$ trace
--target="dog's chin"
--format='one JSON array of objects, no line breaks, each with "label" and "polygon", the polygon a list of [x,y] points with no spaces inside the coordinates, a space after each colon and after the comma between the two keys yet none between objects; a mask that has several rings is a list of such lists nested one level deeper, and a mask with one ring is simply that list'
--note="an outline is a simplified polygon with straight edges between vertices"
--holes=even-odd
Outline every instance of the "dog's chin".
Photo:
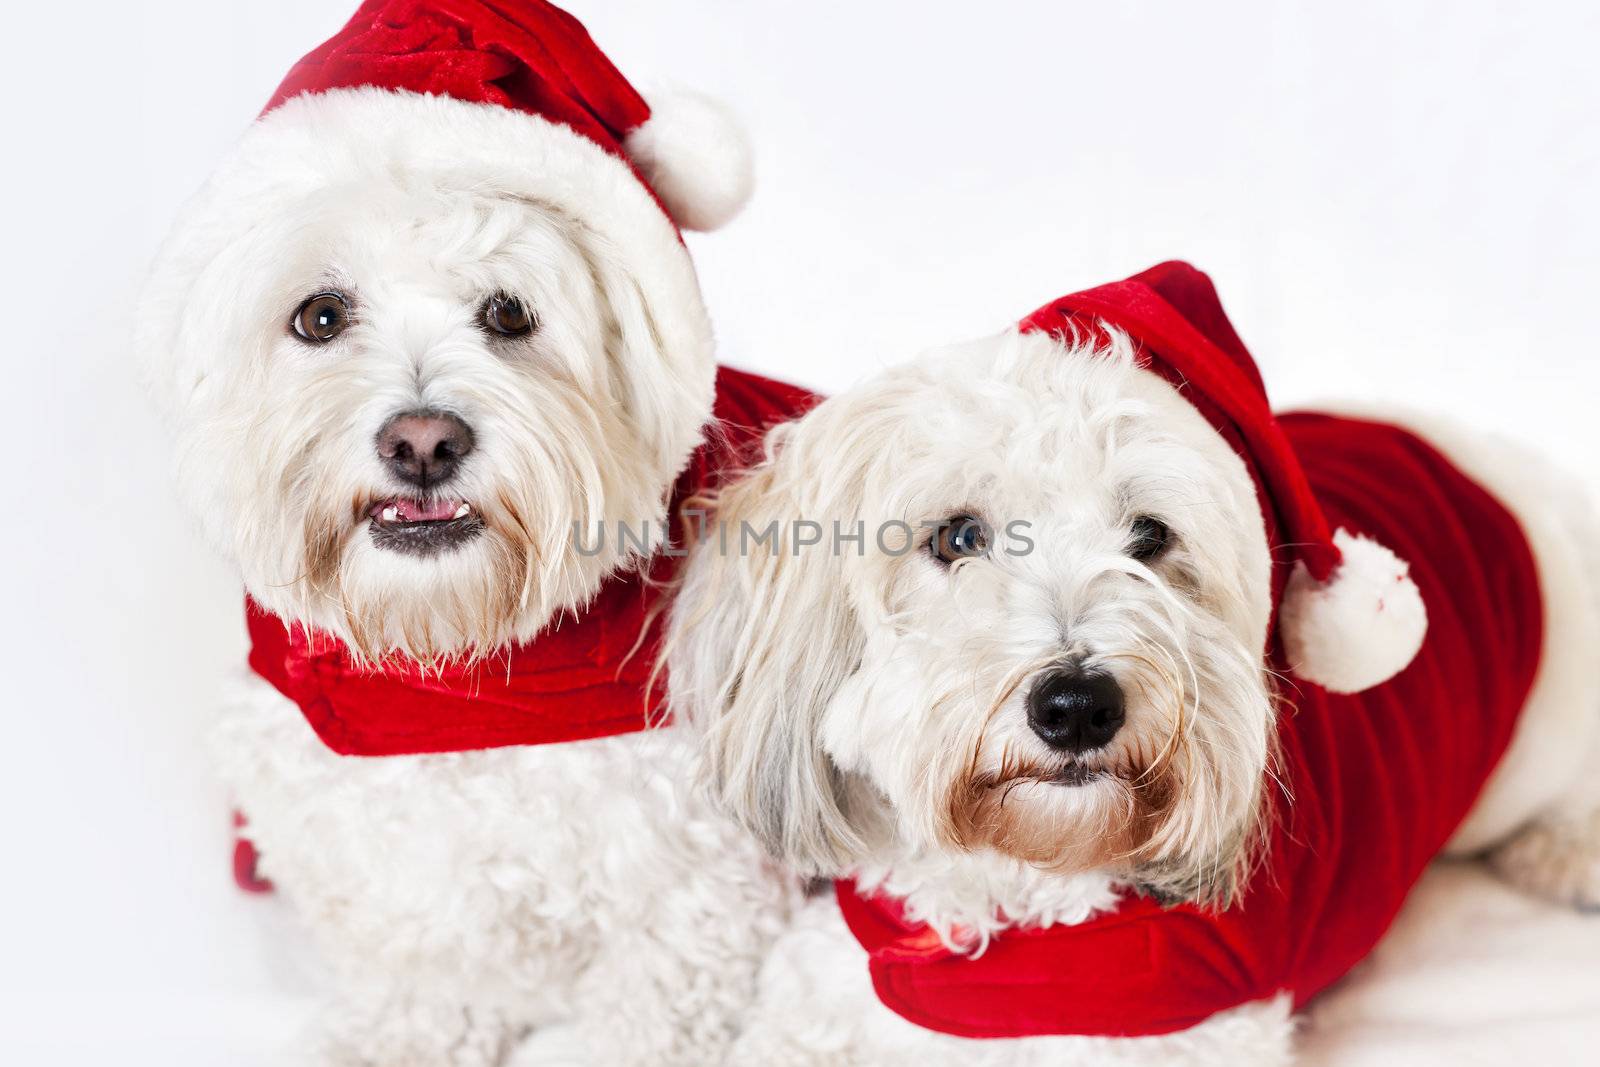
[{"label": "dog's chin", "polygon": [[592,600],[607,578],[630,560],[612,540],[602,552],[577,552],[571,539],[573,503],[489,484],[412,494],[389,487],[355,493],[328,491],[316,509],[286,518],[299,554],[271,553],[285,564],[246,577],[253,594],[269,611],[339,637],[359,659],[375,663],[396,655],[428,663],[489,657],[508,645],[531,640],[563,612],[575,612]]},{"label": "dog's chin", "polygon": [[429,499],[391,497],[377,500],[367,510],[367,526],[372,544],[381,551],[419,558],[433,557],[458,550],[484,535],[483,518],[469,501],[454,497],[440,497]]},{"label": "dog's chin", "polygon": [[[257,596],[270,609],[338,636],[360,660],[376,663],[397,655],[426,663],[476,658],[535,633],[548,619],[540,578],[561,579],[563,572],[538,573],[533,565],[537,551],[529,539],[466,499],[441,495],[429,498],[385,497],[361,501],[344,518],[342,528],[319,539],[308,537],[306,581]],[[315,536],[326,526],[313,523],[308,528]]]},{"label": "dog's chin", "polygon": [[1153,778],[1089,759],[1064,761],[1051,766],[962,781],[952,791],[949,806],[948,841],[965,852],[986,848],[1060,875],[1120,866],[1134,859],[1166,811],[1171,799],[1161,793]]}]

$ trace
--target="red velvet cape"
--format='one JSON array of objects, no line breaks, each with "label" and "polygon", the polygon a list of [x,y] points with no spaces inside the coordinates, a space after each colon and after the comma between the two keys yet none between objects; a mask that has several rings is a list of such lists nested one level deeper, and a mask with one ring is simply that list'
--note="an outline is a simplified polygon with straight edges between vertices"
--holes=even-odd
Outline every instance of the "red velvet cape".
[{"label": "red velvet cape", "polygon": [[[852,931],[868,951],[874,987],[886,1006],[921,1026],[968,1037],[1059,1035],[1138,1036],[1185,1030],[1219,1011],[1287,991],[1297,1008],[1345,974],[1377,944],[1425,867],[1460,824],[1506,748],[1540,660],[1544,617],[1534,562],[1520,526],[1506,509],[1423,440],[1393,426],[1305,412],[1278,420],[1331,524],[1371,535],[1408,561],[1428,611],[1425,645],[1410,666],[1389,682],[1360,694],[1337,696],[1293,676],[1282,686],[1280,772],[1293,801],[1274,788],[1267,861],[1236,906],[1220,913],[1184,906],[1168,909],[1137,895],[1085,924],[1007,931],[976,959],[953,954],[928,928],[906,922],[895,900],[862,897],[842,882],[836,896]],[[1182,317],[1215,344],[1243,351],[1208,285],[1166,292],[1146,286],[1124,292],[1164,317]],[[1116,321],[1119,297],[1103,288],[1096,313]],[[1273,669],[1288,673],[1278,651],[1271,651]],[[1155,348],[1158,340],[1135,332],[1135,340]],[[1273,545],[1271,506],[1263,506]]]},{"label": "red velvet cape", "polygon": [[[555,623],[531,642],[508,648],[470,667],[449,667],[424,673],[414,665],[357,666],[338,639],[285,622],[247,602],[251,668],[297,705],[320,740],[341,755],[370,756],[447,752],[581,740],[636,731],[648,725],[647,683],[655,656],[656,635],[651,610],[662,580],[670,578],[678,558],[658,552],[646,579],[631,574],[611,578],[584,612]],[[713,426],[677,485],[675,500],[714,485],[720,474],[747,456],[766,428],[801,414],[817,399],[805,390],[728,368],[719,368]]]}]

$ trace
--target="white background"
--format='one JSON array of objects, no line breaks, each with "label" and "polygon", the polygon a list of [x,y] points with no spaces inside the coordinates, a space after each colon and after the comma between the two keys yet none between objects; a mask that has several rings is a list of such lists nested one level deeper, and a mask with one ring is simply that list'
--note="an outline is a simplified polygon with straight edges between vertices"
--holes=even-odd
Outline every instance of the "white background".
[{"label": "white background", "polygon": [[[728,361],[831,390],[928,345],[992,331],[1055,296],[1179,255],[1209,270],[1280,403],[1331,395],[1390,398],[1436,406],[1563,451],[1581,469],[1599,460],[1600,327],[1595,318],[1600,179],[1599,7],[1589,2],[1257,4],[707,2],[572,0],[597,40],[636,81],[671,80],[711,90],[736,104],[758,143],[759,189],[750,211],[725,233],[691,240]],[[182,201],[260,108],[292,61],[338,27],[354,0],[84,2],[11,5],[4,72],[3,437],[0,793],[0,1058],[15,1064],[228,1065],[264,1062],[315,986],[271,902],[241,898],[227,881],[226,801],[211,785],[197,745],[217,679],[243,652],[238,587],[171,505],[165,446],[131,375],[127,324],[141,269]],[[1470,869],[1435,875],[1373,973],[1327,1002],[1311,1045],[1328,1062],[1497,1062],[1541,1048],[1552,1063],[1600,1043],[1600,925],[1516,900]]]}]

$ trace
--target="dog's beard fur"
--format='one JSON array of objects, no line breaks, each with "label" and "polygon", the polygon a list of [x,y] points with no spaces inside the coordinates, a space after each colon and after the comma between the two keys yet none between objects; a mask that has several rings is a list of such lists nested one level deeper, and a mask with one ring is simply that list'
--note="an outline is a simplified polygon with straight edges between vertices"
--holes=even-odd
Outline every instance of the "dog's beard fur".
[{"label": "dog's beard fur", "polygon": [[[897,369],[775,432],[765,464],[721,494],[719,519],[760,528],[773,519],[936,522],[955,514],[977,514],[998,531],[992,556],[941,568],[923,548],[897,558],[867,547],[863,555],[784,549],[743,558],[707,543],[693,553],[668,642],[672,704],[705,730],[706,774],[712,792],[786,860],[806,870],[837,874],[899,854],[999,854],[1057,875],[1103,869],[1174,898],[1215,902],[1232,896],[1257,839],[1274,717],[1262,656],[1268,613],[1269,560],[1250,478],[1223,441],[1168,386],[1136,367],[1125,339],[1100,352],[1038,336],[1013,334]],[[1126,723],[1108,745],[1075,760],[1047,747],[1027,725],[1025,695],[1041,672],[1067,663],[1112,674],[1126,697]],[[1130,522],[1136,515],[1159,515],[1175,532],[1170,550],[1146,566],[1127,555]],[[1011,520],[1027,520],[1033,551],[1008,557],[1000,535]],[[1089,781],[1063,785],[1062,773],[1074,765]]]},{"label": "dog's beard fur", "polygon": [[[334,607],[346,641],[359,656],[374,657],[393,651],[425,662],[448,653],[480,654],[529,635],[557,612],[584,604],[607,575],[628,561],[615,538],[605,540],[602,550],[586,556],[573,550],[574,529],[582,529],[586,545],[598,544],[596,530],[649,523],[657,530],[664,516],[664,488],[652,474],[657,465],[628,445],[634,429],[593,409],[572,391],[536,383],[514,409],[495,412],[485,424],[486,404],[474,405],[474,424],[496,427],[494,456],[477,451],[447,493],[470,501],[484,529],[473,541],[420,560],[378,548],[368,535],[368,511],[375,497],[363,469],[343,471],[318,447],[303,452],[283,473],[278,501],[288,503],[285,520],[302,515],[298,617],[317,617]],[[296,547],[293,528],[281,530],[288,550]]]},{"label": "dog's beard fur", "polygon": [[[955,658],[930,647],[918,666],[934,719],[959,724],[948,746],[927,756],[941,762],[930,778],[943,791],[920,800],[917,807],[933,814],[931,823],[915,828],[916,837],[936,848],[991,850],[1048,871],[1067,874],[1096,869],[1130,872],[1142,885],[1175,898],[1213,901],[1230,897],[1250,856],[1262,776],[1259,668],[1225,632],[1182,602],[1161,598],[1150,584],[1123,583],[1108,575],[1109,601],[1088,610],[1074,630],[1072,662],[1116,678],[1127,700],[1127,723],[1105,748],[1074,759],[1052,752],[1027,730],[1024,702],[1029,685],[1063,660],[1029,647],[994,647]],[[1063,786],[1063,774],[1088,775],[1082,785]],[[973,697],[985,691],[995,694],[985,705]]]},{"label": "dog's beard fur", "polygon": [[[686,380],[711,371],[672,369],[655,348],[649,308],[605,241],[545,204],[473,190],[455,191],[389,174],[383,182],[321,189],[219,249],[193,271],[191,300],[166,294],[165,316],[191,316],[168,330],[177,345],[215,348],[178,410],[180,483],[216,541],[239,563],[250,593],[274,614],[334,633],[365,661],[399,654],[425,662],[484,655],[512,640],[526,640],[562,612],[581,609],[608,575],[639,561],[639,546],[610,539],[594,552],[596,532],[622,524],[659,530],[672,482],[708,415],[706,394]],[[451,413],[470,425],[476,445],[449,482],[424,493],[395,479],[376,455],[375,437],[389,417],[418,409]],[[391,497],[464,499],[482,524],[478,535],[426,556],[385,550],[369,534],[369,508]],[[300,300],[323,289],[344,292],[352,301],[352,324],[329,344],[311,345],[293,335],[288,324]],[[538,318],[537,329],[525,339],[496,336],[478,320],[485,298],[512,293]],[[577,530],[590,550],[574,549]]]}]

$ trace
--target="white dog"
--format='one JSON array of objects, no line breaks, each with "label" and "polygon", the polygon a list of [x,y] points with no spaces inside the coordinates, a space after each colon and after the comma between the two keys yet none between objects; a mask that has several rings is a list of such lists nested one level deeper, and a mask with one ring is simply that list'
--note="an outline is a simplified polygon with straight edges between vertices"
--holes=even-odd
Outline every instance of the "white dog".
[{"label": "white dog", "polygon": [[[138,340],[156,394],[176,429],[180,488],[213,542],[237,563],[254,604],[252,665],[222,712],[215,749],[268,877],[305,919],[333,962],[340,996],[326,1011],[316,1062],[374,1065],[496,1064],[529,1029],[546,1028],[521,1054],[541,1063],[563,1051],[585,1063],[706,1063],[729,1038],[788,892],[756,846],[677,792],[687,750],[673,730],[642,732],[646,698],[632,659],[648,589],[634,577],[652,547],[616,540],[579,552],[576,532],[620,523],[656,527],[713,413],[712,340],[691,264],[673,222],[707,229],[734,213],[748,188],[748,161],[712,106],[689,99],[675,112],[646,106],[568,15],[540,2],[485,4],[367,3],[343,31],[296,66],[270,108],[186,210],[156,264],[141,311]],[[711,141],[686,156],[682,132]]]},{"label": "white dog", "polygon": [[[1371,948],[1430,855],[1487,851],[1515,882],[1577,904],[1600,905],[1600,822],[1592,767],[1600,737],[1599,620],[1592,554],[1600,539],[1585,502],[1544,463],[1445,427],[1425,432],[1473,482],[1417,438],[1380,424],[1309,417],[1274,422],[1252,367],[1201,274],[1172,263],[1130,280],[1063,300],[1002,337],[941,352],[887,372],[770,433],[766,460],[720,494],[716,528],[693,553],[668,642],[673,705],[703,728],[709,791],[782,859],[802,871],[855,881],[811,902],[774,952],[735,1060],[763,1064],[1277,1064],[1291,1057],[1292,1010]],[[1369,539],[1318,526],[1363,515],[1413,555],[1410,569]],[[754,543],[775,522],[783,537]]]}]

